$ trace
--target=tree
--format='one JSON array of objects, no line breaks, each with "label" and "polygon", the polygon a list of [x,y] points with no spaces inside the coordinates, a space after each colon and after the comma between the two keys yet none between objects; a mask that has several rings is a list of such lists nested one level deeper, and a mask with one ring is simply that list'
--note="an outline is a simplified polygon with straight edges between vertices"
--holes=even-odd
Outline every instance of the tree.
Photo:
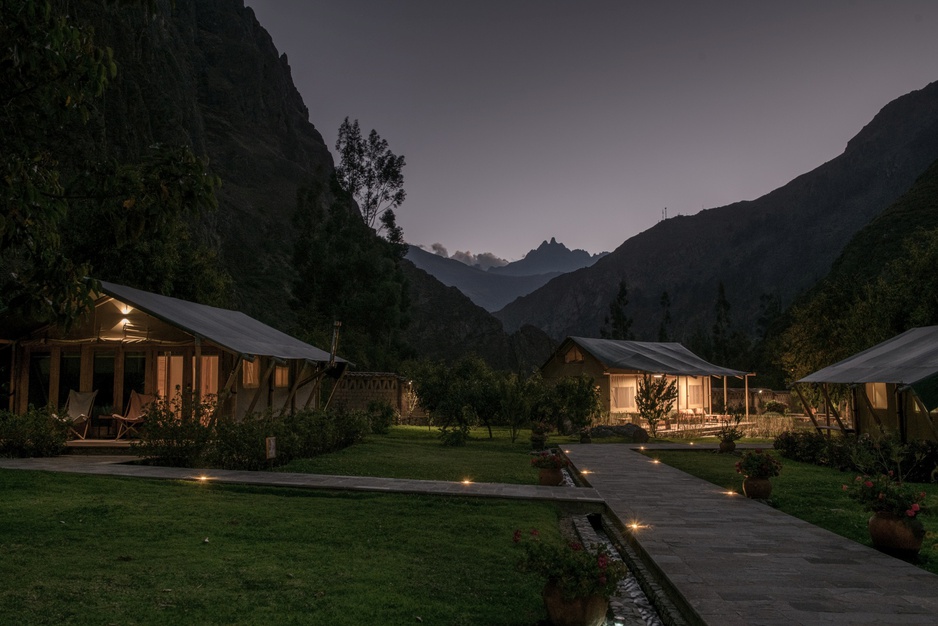
[{"label": "tree", "polygon": [[[104,113],[95,105],[118,71],[110,49],[95,45],[93,29],[82,25],[67,3],[36,0],[7,0],[0,5],[0,151],[0,312],[67,326],[89,307],[96,284],[84,278],[90,275],[174,295],[225,305],[228,278],[204,232],[194,233],[200,220],[215,208],[214,186],[219,182],[187,148],[156,145],[140,162],[107,160],[108,146],[89,131],[89,120],[106,127]],[[152,2],[126,2],[152,9]]]},{"label": "tree", "polygon": [[712,328],[712,347],[714,360],[719,363],[727,363],[730,329],[730,304],[726,296],[724,283],[720,280],[718,287],[717,300],[715,306],[715,321]]},{"label": "tree", "polygon": [[92,29],[80,26],[58,12],[48,0],[7,0],[0,5],[0,115],[0,288],[0,312],[9,311],[35,319],[69,325],[91,304],[92,284],[83,280],[90,267],[65,256],[60,228],[69,208],[62,179],[60,146],[49,140],[85,123],[90,115],[90,102],[99,95],[117,71],[109,50],[95,46]]},{"label": "tree", "polygon": [[293,291],[293,303],[302,325],[300,336],[316,345],[330,345],[334,320],[342,321],[342,355],[360,366],[380,370],[393,370],[410,352],[400,336],[407,324],[409,304],[406,281],[401,268],[402,244],[380,238],[357,217],[352,200],[333,176],[329,187],[319,183],[299,191],[294,220],[297,236],[294,252],[295,281]]},{"label": "tree", "polygon": [[648,424],[650,436],[656,437],[659,423],[669,414],[677,397],[677,389],[675,380],[668,381],[664,376],[654,376],[648,373],[644,373],[638,384],[636,396],[636,406],[640,415]]},{"label": "tree", "polygon": [[374,129],[370,131],[367,140],[363,139],[358,120],[350,123],[347,116],[340,126],[336,146],[341,160],[335,171],[342,187],[358,204],[364,224],[376,229],[376,223],[387,226],[381,219],[385,212],[401,205],[407,195],[403,187],[402,169],[405,164],[404,156],[395,156],[390,150],[388,142],[380,137]]},{"label": "tree", "polygon": [[552,390],[556,398],[557,413],[555,417],[557,430],[561,432],[566,432],[567,423],[575,430],[586,428],[591,424],[594,417],[600,414],[602,407],[599,390],[593,378],[586,375],[566,377],[557,381]]},{"label": "tree", "polygon": [[658,342],[666,342],[670,341],[670,327],[672,323],[672,319],[670,310],[671,300],[667,291],[663,291],[660,299],[660,303],[662,310],[662,319],[659,326],[658,335]]},{"label": "tree", "polygon": [[626,282],[623,278],[619,283],[617,294],[609,306],[609,314],[604,319],[604,325],[600,332],[600,336],[605,339],[626,340],[634,339],[631,330],[633,320],[627,316],[625,310],[628,304],[628,290]]}]

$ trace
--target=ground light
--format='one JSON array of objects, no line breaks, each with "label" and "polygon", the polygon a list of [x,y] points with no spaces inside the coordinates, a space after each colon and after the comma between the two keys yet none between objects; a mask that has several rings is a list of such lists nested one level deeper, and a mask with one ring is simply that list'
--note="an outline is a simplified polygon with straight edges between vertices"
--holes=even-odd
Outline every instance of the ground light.
[{"label": "ground light", "polygon": [[462,484],[467,485],[472,484],[472,482],[470,479],[466,478],[461,481]]}]

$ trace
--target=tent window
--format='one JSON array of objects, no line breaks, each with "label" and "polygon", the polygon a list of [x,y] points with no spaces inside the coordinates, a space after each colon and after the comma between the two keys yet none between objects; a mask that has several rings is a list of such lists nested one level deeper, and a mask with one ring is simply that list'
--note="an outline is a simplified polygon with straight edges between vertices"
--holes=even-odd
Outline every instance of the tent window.
[{"label": "tent window", "polygon": [[[218,367],[219,360],[218,356],[213,355],[205,356],[201,356],[201,378],[200,393],[201,397],[216,395],[218,390]],[[193,371],[196,366],[196,360],[193,356]]]},{"label": "tent window", "polygon": [[284,388],[289,387],[290,379],[288,366],[276,366],[274,374],[274,386],[277,388]]},{"label": "tent window", "polygon": [[884,409],[888,408],[888,398],[886,388],[886,383],[866,383],[866,393],[873,408],[878,409]]},{"label": "tent window", "polygon": [[157,392],[160,397],[164,399],[171,400],[180,395],[183,387],[183,356],[179,355],[171,355],[166,354],[157,356]]},{"label": "tent window", "polygon": [[564,363],[581,363],[585,360],[581,351],[575,346],[565,353],[564,358]]},{"label": "tent window", "polygon": [[255,388],[259,387],[259,360],[255,359],[253,362],[245,360],[243,363],[242,372],[242,383],[244,388]]},{"label": "tent window", "polygon": [[702,385],[692,385],[688,387],[688,404],[692,404],[697,405],[702,404],[703,395],[702,392]]}]

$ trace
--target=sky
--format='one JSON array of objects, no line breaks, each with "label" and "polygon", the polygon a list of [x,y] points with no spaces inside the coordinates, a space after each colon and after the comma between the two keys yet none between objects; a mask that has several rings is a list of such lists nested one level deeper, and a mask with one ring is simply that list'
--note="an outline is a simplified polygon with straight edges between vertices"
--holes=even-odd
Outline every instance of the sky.
[{"label": "sky", "polygon": [[849,140],[888,102],[938,79],[938,3],[933,0],[638,1],[631,0],[246,0],[280,52],[287,54],[294,81],[333,156],[337,130],[345,117],[359,120],[363,134],[374,128],[407,163],[403,170],[407,199],[396,212],[408,243],[515,260],[553,236],[573,250],[610,251],[660,220],[665,209],[670,218],[761,196],[841,154]]}]

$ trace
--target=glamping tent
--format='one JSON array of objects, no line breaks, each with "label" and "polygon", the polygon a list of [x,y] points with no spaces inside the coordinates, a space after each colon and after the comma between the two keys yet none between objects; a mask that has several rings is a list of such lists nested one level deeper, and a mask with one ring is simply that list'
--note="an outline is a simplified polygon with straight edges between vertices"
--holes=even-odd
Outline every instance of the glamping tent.
[{"label": "glamping tent", "polygon": [[[712,377],[723,377],[725,402],[726,377],[742,377],[748,382],[747,373],[712,364],[699,357],[678,342],[645,342],[574,337],[567,337],[541,369],[544,379],[556,379],[570,376],[589,375],[598,383],[604,408],[613,415],[637,412],[635,398],[640,378],[645,374],[662,375],[676,380],[678,395],[675,407],[679,414],[707,415],[712,413]],[[748,401],[746,411],[748,416]]]},{"label": "glamping tent", "polygon": [[319,405],[322,380],[327,374],[339,378],[348,364],[345,360],[272,328],[240,312],[203,305],[102,281],[93,311],[68,332],[48,325],[13,341],[9,407],[16,412],[24,412],[29,405],[62,407],[72,391],[97,392],[93,410],[92,436],[113,438],[119,425],[110,416],[122,413],[133,392],[172,399],[180,390],[191,391],[202,397],[216,396],[220,413],[240,417],[247,413],[268,408],[288,410]]},{"label": "glamping tent", "polygon": [[[938,440],[935,411],[938,407],[938,325],[913,329],[800,379],[796,384],[850,384],[856,433],[875,432],[880,427],[898,432],[903,441],[918,439]],[[826,401],[831,404],[824,386]],[[829,410],[836,414],[835,409],[829,405]]]}]

